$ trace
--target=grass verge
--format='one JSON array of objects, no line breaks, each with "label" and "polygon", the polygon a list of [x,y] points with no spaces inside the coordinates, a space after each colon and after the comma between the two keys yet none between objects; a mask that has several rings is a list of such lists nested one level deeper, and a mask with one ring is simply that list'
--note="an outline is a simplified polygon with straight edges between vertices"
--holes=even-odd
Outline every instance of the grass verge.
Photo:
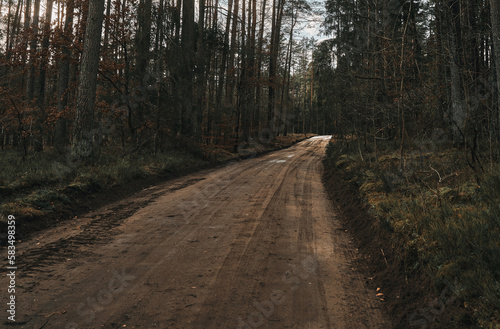
[{"label": "grass verge", "polygon": [[397,328],[500,328],[500,166],[491,166],[478,176],[459,151],[451,148],[426,152],[417,149],[409,150],[403,158],[404,164],[402,168],[400,152],[389,149],[378,154],[377,160],[374,153],[360,153],[355,141],[349,142],[333,142],[329,144],[325,161],[325,183],[333,198],[343,212],[346,223],[357,237],[360,247],[371,261],[374,269],[373,275],[385,291],[385,300]]}]

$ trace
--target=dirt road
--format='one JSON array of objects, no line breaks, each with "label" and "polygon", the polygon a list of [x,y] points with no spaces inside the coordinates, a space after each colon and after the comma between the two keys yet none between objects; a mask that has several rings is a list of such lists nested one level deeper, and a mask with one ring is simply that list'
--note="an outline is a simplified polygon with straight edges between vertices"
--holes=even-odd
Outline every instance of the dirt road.
[{"label": "dirt road", "polygon": [[[381,312],[381,303],[373,291],[365,287],[366,278],[357,269],[358,255],[334,210],[321,182],[321,161],[328,138],[319,136],[306,140],[290,148],[216,169],[203,171],[147,189],[133,196],[46,231],[30,240],[17,244],[18,260],[16,299],[16,328],[325,328],[389,328]],[[7,283],[1,287],[0,297],[5,308],[7,297]],[[2,327],[8,328],[7,314],[3,311]],[[6,251],[2,250],[2,259],[6,259]]]}]

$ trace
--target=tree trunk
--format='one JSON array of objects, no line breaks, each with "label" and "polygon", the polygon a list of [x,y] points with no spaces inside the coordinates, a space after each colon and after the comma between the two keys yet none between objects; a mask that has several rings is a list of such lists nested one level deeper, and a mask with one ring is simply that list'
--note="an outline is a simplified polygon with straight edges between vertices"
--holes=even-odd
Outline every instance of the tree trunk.
[{"label": "tree trunk", "polygon": [[35,98],[37,99],[38,109],[38,115],[35,126],[37,131],[37,136],[34,140],[34,149],[37,153],[43,151],[43,132],[44,128],[43,125],[45,121],[45,96],[46,74],[49,56],[49,49],[51,25],[53,4],[53,0],[47,0],[44,28],[44,33],[42,43],[41,56],[39,74],[36,80],[35,87]]},{"label": "tree trunk", "polygon": [[193,72],[194,50],[195,43],[194,4],[194,0],[183,0],[183,15],[182,24],[181,47],[182,54],[179,67],[180,71],[179,77],[180,85],[179,91],[180,93],[179,98],[181,103],[182,129],[182,133],[195,137],[199,134],[198,129],[196,125],[197,121],[193,120],[196,116],[193,100]]},{"label": "tree trunk", "polygon": [[257,75],[257,82],[255,93],[256,104],[256,108],[254,112],[254,122],[253,126],[256,128],[260,127],[261,123],[261,94],[262,92],[261,81],[263,54],[263,43],[264,27],[266,8],[266,0],[263,0],[262,2],[259,32],[259,36],[257,48],[257,61],[256,65]]},{"label": "tree trunk", "polygon": [[157,15],[157,28],[155,44],[155,54],[156,58],[155,69],[155,76],[157,87],[157,95],[156,104],[157,110],[156,115],[154,137],[154,153],[157,154],[160,150],[163,143],[162,119],[164,116],[165,102],[161,101],[167,98],[163,89],[162,77],[163,67],[163,53],[164,31],[163,25],[164,15],[164,0],[160,0]]},{"label": "tree trunk", "polygon": [[[24,31],[28,31],[29,27],[30,27],[31,15],[31,0],[26,0],[25,8],[24,21]],[[27,47],[28,43],[26,39],[23,42],[21,59],[22,58],[22,63],[26,63],[27,55]],[[24,87],[25,81],[25,76],[23,75],[22,87],[24,91],[25,85]]]},{"label": "tree trunk", "polygon": [[234,0],[234,9],[232,15],[233,17],[232,21],[231,38],[231,42],[227,72],[226,97],[226,102],[229,106],[233,105],[234,98],[235,72],[235,67],[234,60],[235,62],[235,57],[237,41],[237,35],[236,35],[238,23],[239,4],[239,0]]},{"label": "tree trunk", "polygon": [[[492,26],[493,44],[494,54],[493,52],[492,56],[495,62],[496,73],[497,93],[497,99],[496,122],[500,122],[500,3],[496,0],[490,0],[491,22]],[[500,133],[497,137],[500,142]]]},{"label": "tree trunk", "polygon": [[255,64],[255,55],[256,51],[255,47],[256,41],[257,8],[256,10],[257,0],[252,0],[249,7],[248,28],[249,29],[248,34],[248,79],[250,83],[248,84],[249,112],[248,114],[246,132],[247,136],[251,135],[252,130],[257,130],[258,122],[256,127],[254,124],[255,113],[257,110],[255,96],[255,75],[256,71]]},{"label": "tree trunk", "polygon": [[94,111],[96,96],[97,79],[101,41],[104,5],[104,0],[90,0],[88,14],[80,72],[77,96],[76,109],[75,128],[72,145],[72,157],[76,160],[81,160],[91,158],[96,152],[93,141],[94,127]]},{"label": "tree trunk", "polygon": [[454,143],[457,145],[463,145],[465,141],[465,135],[466,109],[463,98],[463,85],[460,71],[462,66],[461,55],[461,36],[460,17],[459,0],[449,0],[449,23],[450,29],[448,37],[449,37],[449,55],[451,87],[451,117]]},{"label": "tree trunk", "polygon": [[139,4],[138,16],[138,20],[139,26],[138,28],[136,44],[137,48],[137,55],[136,76],[142,79],[146,75],[146,71],[150,53],[151,33],[151,18],[152,0],[141,0]]},{"label": "tree trunk", "polygon": [[40,0],[34,0],[34,9],[32,29],[32,37],[30,41],[30,50],[29,63],[27,83],[26,100],[29,102],[31,102],[33,98],[35,87],[35,75],[36,61],[38,40],[37,35],[38,31],[39,17],[40,4]]},{"label": "tree trunk", "polygon": [[[68,92],[70,68],[70,62],[71,52],[67,41],[62,44],[62,57],[60,63],[58,75],[57,96],[57,109],[58,113],[62,113],[67,105],[68,103]],[[65,117],[63,116],[59,118],[56,126],[55,135],[55,145],[56,149],[61,150],[67,144],[67,123]],[[74,12],[74,0],[68,0],[66,4],[66,15],[64,27],[64,34],[66,38],[72,38],[72,32]]]},{"label": "tree trunk", "polygon": [[[236,135],[239,144],[248,142],[249,134],[248,135],[249,130],[250,102],[250,94],[249,81],[251,78],[251,68],[249,65],[249,58],[250,45],[246,42],[249,42],[246,33],[246,10],[245,1],[242,1],[241,26],[241,56],[241,71],[240,80],[238,84],[238,121]],[[248,15],[249,25],[251,20],[249,11]],[[249,0],[249,10],[251,10],[251,3]]]},{"label": "tree trunk", "polygon": [[[12,56],[12,50],[14,46],[15,40],[17,39],[17,35],[20,28],[20,10],[22,1],[18,2],[15,13],[13,19],[11,19],[11,13],[13,2],[9,0],[8,5],[8,10],[6,32],[5,62],[9,63]],[[7,64],[3,73],[3,80],[0,84],[0,87],[6,85],[11,85],[12,80],[8,77],[10,69],[10,65]]]},{"label": "tree trunk", "polygon": [[53,6],[53,0],[47,0],[46,12],[44,26],[44,33],[42,43],[41,55],[40,72],[38,79],[36,91],[39,106],[43,106],[45,98],[45,83],[47,67],[49,56],[49,49],[50,37]]},{"label": "tree trunk", "polygon": [[222,97],[226,74],[227,58],[229,39],[229,34],[231,22],[231,12],[233,4],[233,0],[228,0],[228,14],[226,20],[225,30],[224,37],[224,42],[222,52],[219,79],[220,80],[218,85],[216,99],[216,106],[218,112],[222,105]]},{"label": "tree trunk", "polygon": [[11,34],[10,41],[8,44],[9,53],[7,55],[7,60],[10,60],[11,55],[11,51],[14,47],[14,43],[15,44],[17,40],[17,36],[20,29],[20,23],[21,17],[20,13],[22,2],[22,0],[19,0],[18,2],[13,20],[11,24]]},{"label": "tree trunk", "polygon": [[273,11],[270,51],[271,50],[269,62],[269,89],[267,125],[271,125],[268,127],[275,133],[277,133],[276,126],[272,127],[272,123],[276,120],[275,101],[277,85],[277,71],[281,32],[281,24],[285,0],[274,0]]},{"label": "tree trunk", "polygon": [[[111,17],[110,19],[111,11],[111,0],[106,0],[106,11],[104,35],[103,48],[103,52],[106,53],[108,49],[109,43],[109,37],[110,23]],[[68,0],[73,2],[75,0]]]},{"label": "tree trunk", "polygon": [[202,125],[206,92],[206,76],[207,58],[205,54],[204,34],[205,26],[205,0],[199,0],[198,28],[198,32],[196,60],[197,66],[196,70],[197,90],[197,99],[196,110],[193,119],[199,132],[200,137],[203,137],[202,130]]},{"label": "tree trunk", "polygon": [[[6,36],[6,47],[6,58],[10,57],[9,56],[10,51],[9,47],[11,35],[11,18],[12,14],[11,13],[13,2],[9,0],[8,5],[7,17]],[[4,75],[7,75],[8,69],[9,66],[6,66],[5,73]]]},{"label": "tree trunk", "polygon": [[282,117],[280,121],[281,127],[283,129],[280,129],[283,135],[283,136],[287,136],[287,126],[288,122],[287,103],[290,83],[291,75],[291,66],[293,50],[293,40],[294,30],[297,20],[295,9],[292,2],[291,15],[291,23],[289,35],[289,42],[287,46],[287,52],[285,58],[285,67],[284,71],[285,77],[285,83],[282,89],[281,95],[280,108],[280,113]]}]

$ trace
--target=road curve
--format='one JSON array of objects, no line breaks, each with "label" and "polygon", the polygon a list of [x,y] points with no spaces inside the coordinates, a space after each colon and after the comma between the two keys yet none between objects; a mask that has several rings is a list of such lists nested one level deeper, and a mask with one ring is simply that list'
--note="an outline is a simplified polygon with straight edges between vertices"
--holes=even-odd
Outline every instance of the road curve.
[{"label": "road curve", "polygon": [[[357,268],[359,257],[348,233],[343,228],[321,182],[321,161],[329,136],[320,136],[303,141],[290,148],[228,165],[222,168],[203,171],[155,186],[130,197],[43,232],[28,241],[18,243],[16,328],[252,328],[390,328],[381,311],[381,301],[365,285],[366,279]],[[9,297],[3,287],[0,293],[3,302]],[[2,249],[2,259],[6,258],[7,252]],[[4,312],[3,324],[9,323]]]}]

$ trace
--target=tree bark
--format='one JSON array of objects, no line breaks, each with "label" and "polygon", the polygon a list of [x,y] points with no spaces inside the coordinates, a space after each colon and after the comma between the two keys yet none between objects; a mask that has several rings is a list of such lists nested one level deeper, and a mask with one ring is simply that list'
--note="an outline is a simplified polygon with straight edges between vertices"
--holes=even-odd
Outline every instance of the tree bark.
[{"label": "tree bark", "polygon": [[[62,44],[62,56],[59,68],[58,76],[57,95],[57,109],[58,113],[62,113],[67,105],[68,101],[68,92],[70,69],[70,62],[71,52],[67,41]],[[57,123],[55,133],[55,145],[56,149],[61,150],[67,144],[67,123],[65,117],[61,116]],[[74,12],[74,0],[68,0],[66,4],[66,14],[64,27],[64,31],[63,31],[65,38],[72,38],[72,32]]]},{"label": "tree bark", "polygon": [[35,87],[35,75],[36,61],[38,40],[37,35],[38,32],[39,18],[40,0],[34,0],[34,9],[32,29],[32,36],[30,42],[30,50],[29,63],[27,83],[26,100],[29,102],[31,102],[33,98]]},{"label": "tree bark", "polygon": [[90,0],[88,14],[80,72],[76,105],[76,115],[74,127],[74,134],[72,144],[72,158],[75,160],[83,160],[91,158],[96,152],[95,146],[93,142],[94,126],[94,110],[96,97],[97,79],[101,41],[104,6],[104,0]]},{"label": "tree bark", "polygon": [[45,83],[47,67],[49,57],[49,53],[50,37],[53,6],[53,0],[47,0],[46,11],[44,26],[44,33],[42,43],[40,67],[40,73],[38,78],[37,89],[36,93],[39,104],[42,108],[45,98]]},{"label": "tree bark", "polygon": [[[24,31],[28,31],[29,27],[30,27],[31,17],[31,0],[26,0],[24,18]],[[27,48],[28,44],[27,40],[24,40],[23,42],[21,59],[22,58],[22,63],[26,63],[27,55]],[[23,75],[23,81],[22,83],[23,87],[23,91],[25,86],[24,87],[25,82],[24,77]]]},{"label": "tree bark", "polygon": [[233,0],[228,0],[228,12],[226,20],[224,38],[224,42],[222,52],[220,69],[219,76],[219,82],[217,90],[216,101],[216,109],[220,109],[222,105],[222,96],[224,88],[226,74],[227,58],[229,39],[229,35],[231,20],[231,13],[233,4]]},{"label": "tree bark", "polygon": [[53,0],[47,0],[45,19],[43,31],[44,31],[42,43],[41,56],[39,72],[35,86],[35,91],[38,107],[38,117],[36,121],[37,138],[34,139],[34,149],[37,153],[43,151],[43,131],[44,129],[43,124],[45,121],[45,96],[46,76],[49,54],[50,35],[53,4]]},{"label": "tree bark", "polygon": [[[230,48],[227,72],[226,97],[226,101],[227,105],[232,106],[234,99],[235,71],[235,63],[234,65],[235,58],[237,39],[237,35],[236,35],[238,23],[239,4],[239,0],[234,0],[234,9],[232,14],[233,18],[232,20],[231,39],[231,44]],[[230,15],[230,13],[227,14]]]},{"label": "tree bark", "polygon": [[267,123],[273,132],[277,134],[276,127],[271,127],[272,123],[276,120],[275,101],[277,85],[277,72],[279,51],[280,47],[281,31],[281,24],[285,0],[274,0],[273,7],[273,12],[270,49],[269,68],[269,90]]},{"label": "tree bark", "polygon": [[[500,3],[496,0],[490,0],[491,24],[492,24],[493,46],[494,52],[492,55],[495,62],[496,73],[497,91],[497,101],[496,122],[500,122]],[[496,137],[500,140],[500,134]]]},{"label": "tree bark", "polygon": [[[264,27],[266,8],[266,0],[263,0],[262,2],[260,22],[259,31],[259,35],[257,49],[257,61],[256,65],[257,75],[257,82],[255,93],[256,104],[256,108],[254,112],[254,122],[253,126],[256,128],[261,126],[262,122],[261,113],[261,96],[262,92],[261,81],[262,67],[263,55]],[[267,118],[267,116],[264,117]]]},{"label": "tree bark", "polygon": [[[103,48],[103,52],[106,53],[108,49],[109,43],[109,37],[110,23],[111,17],[110,19],[111,11],[111,0],[106,0],[106,10],[104,35]],[[73,0],[67,0],[70,1],[75,1]]]},{"label": "tree bark", "polygon": [[193,74],[194,52],[195,41],[194,6],[194,0],[183,0],[183,15],[182,24],[181,47],[182,54],[179,67],[180,71],[179,78],[180,82],[179,97],[181,104],[181,112],[182,122],[181,133],[192,136],[196,138],[199,133],[196,120],[193,120],[196,116],[193,98]]},{"label": "tree bark", "polygon": [[138,17],[139,28],[138,28],[136,45],[137,47],[137,55],[136,76],[142,79],[146,75],[146,71],[150,53],[151,33],[151,18],[152,0],[141,0],[139,4]]},{"label": "tree bark", "polygon": [[196,110],[193,119],[198,130],[199,130],[198,134],[203,138],[202,127],[204,108],[206,93],[206,77],[207,57],[205,53],[204,35],[205,25],[205,0],[199,0],[198,23],[198,31],[196,60],[197,66],[196,70],[197,90]]},{"label": "tree bark", "polygon": [[465,141],[465,137],[466,107],[463,98],[463,85],[460,71],[462,66],[461,55],[461,38],[460,15],[459,0],[451,0],[448,2],[449,8],[449,20],[448,20],[450,28],[448,38],[449,36],[449,53],[451,93],[451,117],[454,143],[457,145],[463,145]]}]

